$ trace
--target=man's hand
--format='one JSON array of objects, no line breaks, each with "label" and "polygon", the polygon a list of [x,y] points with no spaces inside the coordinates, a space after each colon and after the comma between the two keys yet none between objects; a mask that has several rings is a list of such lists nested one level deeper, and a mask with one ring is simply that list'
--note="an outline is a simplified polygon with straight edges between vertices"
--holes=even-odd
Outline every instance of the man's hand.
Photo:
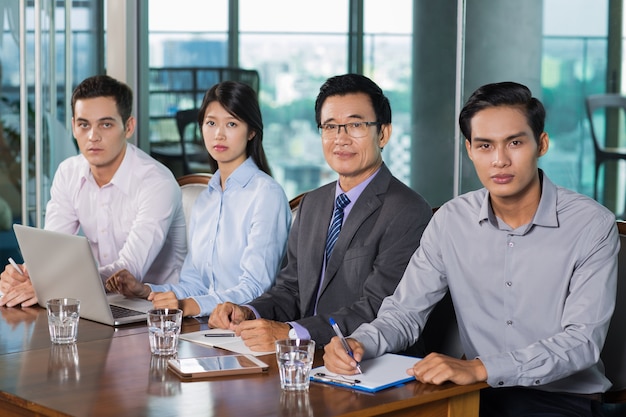
[{"label": "man's hand", "polygon": [[241,337],[245,344],[253,351],[275,351],[275,341],[281,339],[287,339],[290,328],[289,324],[270,320],[260,319],[242,321],[239,325],[236,325],[234,329],[237,335]]},{"label": "man's hand", "polygon": [[25,307],[29,307],[37,304],[38,300],[31,282],[27,281],[12,287],[7,291],[3,290],[4,294],[0,299],[0,306],[13,307],[18,306]]},{"label": "man's hand", "polygon": [[480,359],[466,360],[453,358],[448,356],[436,353],[431,353],[406,371],[409,375],[413,375],[420,382],[439,385],[447,381],[450,381],[460,385],[468,385],[473,383],[487,380],[487,371]]},{"label": "man's hand", "polygon": [[0,290],[4,293],[8,292],[10,288],[14,287],[22,283],[26,282],[30,280],[28,272],[25,265],[19,266],[22,273],[18,272],[12,264],[6,264],[4,271],[0,275]]},{"label": "man's hand", "polygon": [[24,264],[21,266],[23,274],[20,274],[10,263],[0,275],[0,291],[5,294],[0,298],[0,306],[12,307],[17,306],[27,307],[37,304],[38,301],[27,270]]},{"label": "man's hand", "polygon": [[219,304],[211,313],[208,323],[210,328],[217,328],[235,330],[235,327],[244,320],[252,320],[256,319],[254,312],[249,308],[240,306],[229,302]]},{"label": "man's hand", "polygon": [[351,375],[358,374],[357,361],[361,361],[364,353],[364,349],[361,343],[354,339],[348,338],[346,340],[353,352],[354,358],[350,357],[344,348],[339,338],[335,336],[331,340],[324,348],[325,353],[323,357],[326,368],[331,372],[343,375]]},{"label": "man's hand", "polygon": [[150,287],[140,282],[127,270],[124,269],[117,272],[106,280],[105,286],[108,291],[119,293],[127,297],[147,298],[151,291]]}]

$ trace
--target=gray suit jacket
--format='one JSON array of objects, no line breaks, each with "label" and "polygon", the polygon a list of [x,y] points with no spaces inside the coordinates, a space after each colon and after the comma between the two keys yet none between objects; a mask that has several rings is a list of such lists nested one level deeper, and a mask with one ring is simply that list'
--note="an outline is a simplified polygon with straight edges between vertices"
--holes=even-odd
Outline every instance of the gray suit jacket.
[{"label": "gray suit jacket", "polygon": [[423,231],[432,215],[431,207],[421,196],[397,180],[383,164],[379,172],[358,198],[344,224],[328,264],[317,307],[317,315],[311,316],[321,274],[327,231],[332,216],[336,183],[330,183],[306,194],[301,201],[296,218],[289,235],[286,266],[279,272],[274,286],[250,303],[263,318],[284,322],[295,321],[306,328],[319,346],[328,343],[334,334],[328,318],[333,317],[345,335],[351,334],[361,323],[373,321],[383,299],[394,291],[401,278],[410,258],[417,248]]}]

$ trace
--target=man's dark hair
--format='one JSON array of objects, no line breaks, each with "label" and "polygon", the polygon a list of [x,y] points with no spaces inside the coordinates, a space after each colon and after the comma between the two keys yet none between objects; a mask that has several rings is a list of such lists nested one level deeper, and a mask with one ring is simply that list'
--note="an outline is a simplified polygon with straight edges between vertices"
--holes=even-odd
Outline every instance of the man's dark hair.
[{"label": "man's dark hair", "polygon": [[517,107],[524,113],[533,132],[535,140],[539,143],[539,139],[544,130],[546,113],[544,107],[540,101],[532,96],[531,91],[525,86],[521,84],[513,82],[501,82],[497,83],[487,84],[477,89],[470,97],[461,111],[459,117],[459,122],[460,128],[465,138],[471,142],[471,119],[480,111],[489,108],[502,106]]},{"label": "man's dark hair", "polygon": [[[369,96],[376,115],[376,122],[383,124],[391,124],[391,107],[388,99],[384,94],[381,88],[370,79],[362,75],[350,73],[329,78],[321,87],[315,103],[315,117],[317,125],[320,126],[321,122],[321,109],[326,99],[331,96],[352,94],[355,93],[363,93]],[[382,128],[379,124],[378,131]]]},{"label": "man's dark hair", "polygon": [[85,79],[74,89],[71,100],[72,114],[74,117],[75,105],[78,100],[102,97],[110,97],[114,99],[116,103],[117,109],[122,119],[124,126],[132,113],[132,108],[133,94],[131,88],[127,85],[107,75],[97,75]]}]

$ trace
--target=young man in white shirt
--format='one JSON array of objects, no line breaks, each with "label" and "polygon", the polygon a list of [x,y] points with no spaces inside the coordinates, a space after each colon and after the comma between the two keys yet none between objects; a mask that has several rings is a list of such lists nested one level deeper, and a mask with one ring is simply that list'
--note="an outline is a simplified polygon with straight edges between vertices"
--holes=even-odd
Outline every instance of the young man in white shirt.
[{"label": "young man in white shirt", "polygon": [[[177,282],[180,270],[186,251],[186,231],[180,189],[173,175],[167,168],[127,141],[134,133],[136,122],[132,114],[132,90],[125,84],[103,74],[86,79],[77,86],[72,95],[72,128],[81,154],[65,160],[59,165],[51,187],[51,197],[46,210],[45,229],[72,234],[81,232],[89,239],[103,282],[117,271],[128,270],[141,281],[159,283]],[[12,265],[7,265],[0,276],[0,291],[5,294],[0,300],[0,306],[31,306],[38,302],[28,275],[27,266],[21,265],[23,274],[18,273]]]},{"label": "young man in white shirt", "polygon": [[355,374],[356,361],[391,351],[398,351],[418,338],[433,307],[449,289],[458,320],[461,342],[467,361],[432,352],[406,372],[424,383],[440,384],[448,380],[463,385],[485,380],[491,387],[481,391],[481,417],[596,416],[601,412],[598,400],[611,384],[599,359],[615,304],[619,240],[614,214],[590,198],[554,185],[538,166],[538,159],[548,151],[549,139],[544,131],[545,109],[524,85],[508,82],[484,85],[472,95],[461,112],[459,121],[466,140],[466,148],[484,188],[460,196],[443,205],[434,215],[394,294],[384,300],[375,320],[356,329],[348,340],[355,358],[349,357],[336,337],[325,348],[325,365],[333,372]]}]

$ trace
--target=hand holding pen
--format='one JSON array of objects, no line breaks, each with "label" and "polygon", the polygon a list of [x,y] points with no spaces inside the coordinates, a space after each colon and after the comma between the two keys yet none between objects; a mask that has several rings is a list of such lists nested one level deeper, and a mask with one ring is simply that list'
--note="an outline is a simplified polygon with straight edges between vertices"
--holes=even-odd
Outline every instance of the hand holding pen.
[{"label": "hand holding pen", "polygon": [[19,305],[23,307],[31,306],[37,303],[37,298],[29,279],[29,275],[25,265],[18,265],[13,259],[9,258],[8,263],[0,275],[0,291],[3,295],[0,299],[0,306],[13,307]]},{"label": "hand holding pen", "polygon": [[1,286],[0,290],[4,290],[5,294],[9,287],[14,287],[25,282],[29,281],[29,277],[26,268],[25,264],[21,266],[16,263],[13,259],[9,257],[8,260],[9,264],[5,268],[0,275],[0,282]]},{"label": "hand holding pen", "polygon": [[19,266],[13,259],[14,258],[9,257],[8,260],[9,262],[12,266],[19,274],[23,276],[24,274],[22,270]]},{"label": "hand holding pen", "polygon": [[336,322],[335,322],[333,318],[329,318],[329,321],[335,333],[338,337],[342,345],[346,352],[350,357],[356,361],[356,368],[359,374],[363,374],[362,373],[359,362],[354,358],[353,352]]}]

